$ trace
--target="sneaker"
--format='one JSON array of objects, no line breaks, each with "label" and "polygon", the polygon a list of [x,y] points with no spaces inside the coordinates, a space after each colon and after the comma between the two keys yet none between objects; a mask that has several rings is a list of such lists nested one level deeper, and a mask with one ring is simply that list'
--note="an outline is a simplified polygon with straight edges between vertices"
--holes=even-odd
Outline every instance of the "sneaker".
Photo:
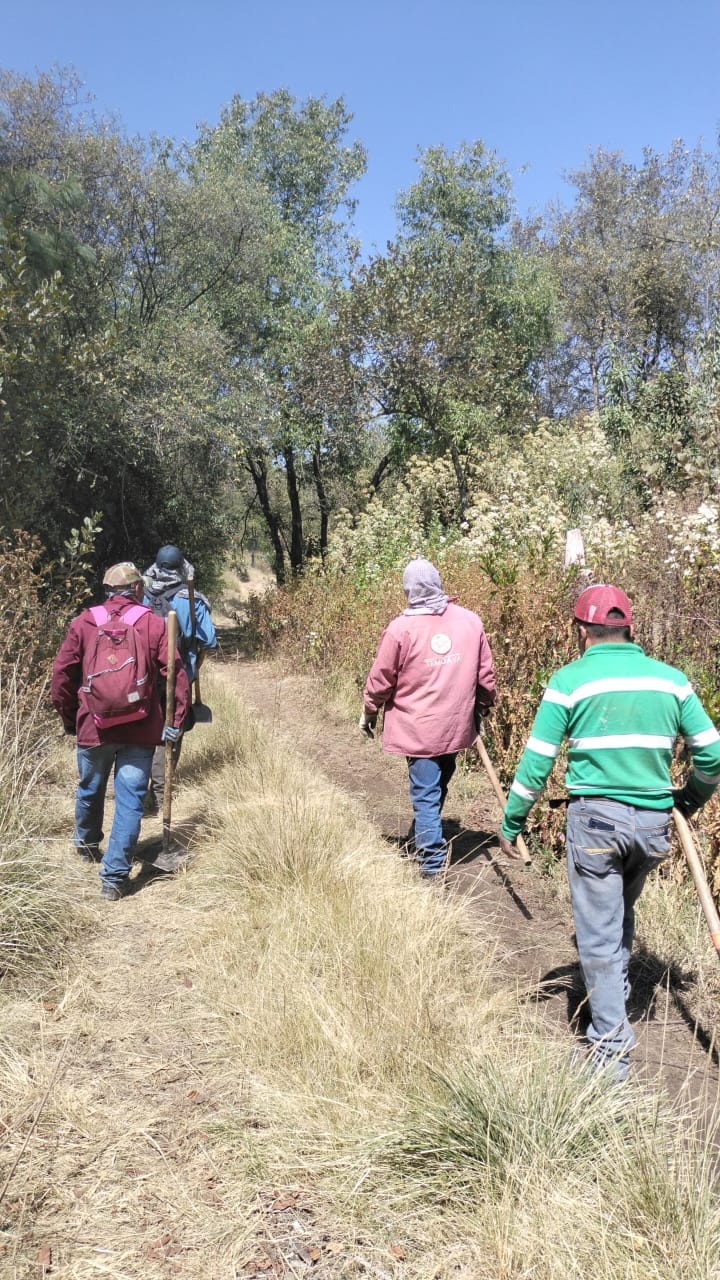
[{"label": "sneaker", "polygon": [[103,882],[100,895],[102,899],[113,902],[118,901],[124,897],[125,893],[125,886],[123,882]]},{"label": "sneaker", "polygon": [[81,860],[92,863],[98,863],[103,859],[98,845],[84,844],[74,846],[76,852]]}]

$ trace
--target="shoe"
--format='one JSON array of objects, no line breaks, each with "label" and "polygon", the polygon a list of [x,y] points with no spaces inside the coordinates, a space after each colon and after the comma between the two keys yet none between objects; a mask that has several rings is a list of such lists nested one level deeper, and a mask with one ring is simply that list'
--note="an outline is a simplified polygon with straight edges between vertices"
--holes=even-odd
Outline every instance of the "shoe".
[{"label": "shoe", "polygon": [[103,859],[98,845],[85,844],[74,846],[76,852],[80,859],[89,863],[98,863]]},{"label": "shoe", "polygon": [[161,803],[156,792],[153,788],[149,788],[145,794],[143,806],[143,817],[150,817],[158,815],[161,811]]},{"label": "shoe", "polygon": [[118,901],[125,896],[125,885],[121,882],[103,882],[100,895],[102,899],[113,902]]},{"label": "shoe", "polygon": [[419,856],[417,860],[418,861],[421,878],[430,880],[441,876],[445,870],[447,861],[445,856],[440,862]]}]

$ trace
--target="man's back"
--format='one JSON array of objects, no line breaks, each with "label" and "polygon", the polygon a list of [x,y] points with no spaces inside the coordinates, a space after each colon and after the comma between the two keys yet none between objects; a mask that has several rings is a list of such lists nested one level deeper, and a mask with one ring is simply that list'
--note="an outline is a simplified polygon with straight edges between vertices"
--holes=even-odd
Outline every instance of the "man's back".
[{"label": "man's back", "polygon": [[[65,724],[76,724],[78,746],[96,746],[102,741],[117,742],[159,743],[163,726],[163,715],[156,689],[159,670],[167,664],[167,632],[164,623],[149,610],[136,622],[135,628],[139,643],[144,646],[150,668],[153,691],[149,713],[146,719],[99,732],[80,689],[85,654],[97,631],[97,624],[88,608],[74,619],[55,659],[51,690],[53,702]],[[189,688],[184,678],[176,683],[176,700],[187,709],[189,702]],[[113,596],[106,604],[117,609],[120,616],[133,607],[133,601]]]},{"label": "man's back", "polygon": [[[718,770],[720,738],[683,672],[649,657],[634,643],[620,642],[589,645],[582,657],[559,670],[550,678],[516,776],[515,790],[525,801],[539,793],[564,739],[568,739],[568,767],[565,780],[570,795],[600,795],[645,808],[668,809],[672,807],[670,767],[676,737],[681,733],[692,752],[696,770],[714,777]],[[514,819],[515,803],[508,805]]]}]

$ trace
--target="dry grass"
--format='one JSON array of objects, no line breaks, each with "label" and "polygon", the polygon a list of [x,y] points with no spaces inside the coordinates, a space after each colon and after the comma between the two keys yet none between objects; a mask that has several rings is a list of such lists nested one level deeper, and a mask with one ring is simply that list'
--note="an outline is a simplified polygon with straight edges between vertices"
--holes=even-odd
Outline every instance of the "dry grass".
[{"label": "dry grass", "polygon": [[46,724],[42,692],[32,700],[20,696],[20,683],[15,671],[0,677],[0,983],[21,979],[29,966],[55,966],[68,941],[76,936],[85,923],[61,877],[47,858],[41,843],[48,830],[48,794],[46,783],[55,768],[57,735]]},{"label": "dry grass", "polygon": [[[312,1189],[349,1239],[363,1238],[368,1269],[392,1268],[388,1247],[399,1240],[405,1275],[505,1275],[561,1278],[579,1275],[710,1276],[720,1226],[703,1139],[677,1150],[679,1126],[653,1101],[615,1091],[568,1068],[564,1042],[552,1042],[500,992],[492,968],[492,944],[479,936],[463,902],[436,896],[378,848],[351,804],[318,781],[310,785],[306,771],[280,741],[269,745],[251,728],[240,769],[224,782],[213,851],[205,862],[233,905],[202,939],[203,970],[211,1003],[226,1017],[228,1039],[251,1076],[247,1095],[256,1128],[242,1122],[222,1127],[229,1158],[236,1147],[270,1183]],[[660,1203],[679,1199],[687,1211],[655,1223]]]},{"label": "dry grass", "polygon": [[49,1246],[57,1273],[70,1279],[158,1280],[177,1274],[196,1280],[273,1275],[474,1280],[577,1280],[579,1276],[708,1280],[717,1273],[720,1226],[708,1142],[655,1101],[569,1068],[566,1043],[519,1009],[513,992],[499,989],[491,940],[482,937],[465,903],[425,885],[383,848],[354,803],[312,773],[281,736],[265,734],[240,707],[223,675],[211,670],[205,682],[215,718],[212,729],[195,729],[184,754],[176,809],[180,824],[197,827],[195,863],[177,879],[155,882],[114,908],[99,903],[93,871],[73,869],[75,891],[102,924],[66,978],[9,1008],[0,1055],[5,1152],[0,1158],[0,1185],[12,1174],[1,1208],[0,1272],[18,1280],[38,1271],[38,1250]]}]

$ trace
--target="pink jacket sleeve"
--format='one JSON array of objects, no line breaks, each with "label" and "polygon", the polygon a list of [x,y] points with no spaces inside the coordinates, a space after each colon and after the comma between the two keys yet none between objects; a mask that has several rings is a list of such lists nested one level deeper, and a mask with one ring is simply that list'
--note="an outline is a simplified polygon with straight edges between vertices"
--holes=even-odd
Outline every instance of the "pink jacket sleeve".
[{"label": "pink jacket sleeve", "polygon": [[480,704],[486,706],[493,706],[497,699],[497,695],[493,657],[487,637],[483,629],[481,633],[478,672],[478,692],[477,697]]},{"label": "pink jacket sleeve", "polygon": [[376,713],[390,697],[395,689],[398,676],[401,646],[398,638],[389,627],[382,634],[374,661],[367,679],[364,691],[364,707],[367,712]]}]

